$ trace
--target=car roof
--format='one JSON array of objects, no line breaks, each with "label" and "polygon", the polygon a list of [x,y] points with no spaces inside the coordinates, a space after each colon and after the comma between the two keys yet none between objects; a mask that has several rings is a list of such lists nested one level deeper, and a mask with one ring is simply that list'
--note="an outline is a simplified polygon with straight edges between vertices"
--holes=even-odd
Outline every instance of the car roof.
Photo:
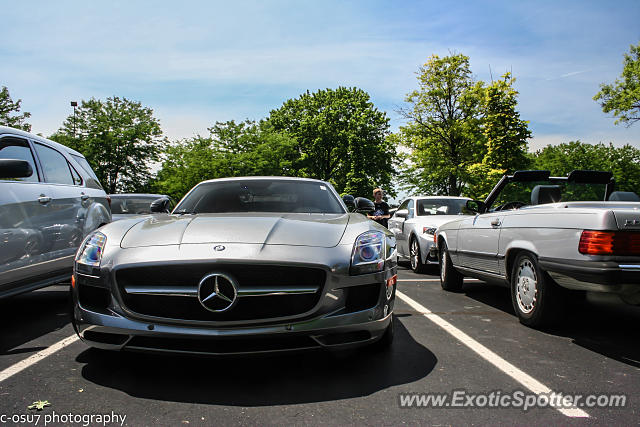
[{"label": "car roof", "polygon": [[114,194],[109,194],[110,197],[115,198],[124,198],[145,197],[154,197],[158,198],[165,197],[169,197],[169,196],[161,194],[141,193],[116,193]]},{"label": "car roof", "polygon": [[241,177],[230,177],[213,179],[200,182],[198,185],[205,183],[215,182],[232,181],[238,181],[251,179],[252,180],[276,180],[287,181],[291,180],[311,182],[315,182],[324,184],[328,184],[326,181],[310,178],[293,177],[283,176],[245,176]]},{"label": "car roof", "polygon": [[64,151],[71,154],[85,158],[82,154],[66,146],[56,142],[40,136],[18,129],[10,127],[4,126],[0,126],[0,135],[7,134],[24,137],[40,142],[42,142],[60,151]]}]

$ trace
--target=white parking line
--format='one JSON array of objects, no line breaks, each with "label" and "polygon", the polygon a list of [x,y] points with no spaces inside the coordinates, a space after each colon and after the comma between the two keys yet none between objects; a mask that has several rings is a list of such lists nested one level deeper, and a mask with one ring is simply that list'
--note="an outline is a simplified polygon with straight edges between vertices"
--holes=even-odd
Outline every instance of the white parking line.
[{"label": "white parking line", "polygon": [[77,335],[75,334],[62,340],[39,352],[32,355],[26,359],[16,363],[0,372],[0,382],[1,382],[29,367],[69,345],[73,343],[79,339]]},{"label": "white parking line", "polygon": [[[433,313],[428,309],[401,292],[396,290],[396,295],[403,301],[457,339],[490,363],[534,393],[539,394],[552,393],[551,389],[504,359],[441,317]],[[581,409],[575,408],[555,408],[564,415],[569,417],[588,418],[589,414]]]}]

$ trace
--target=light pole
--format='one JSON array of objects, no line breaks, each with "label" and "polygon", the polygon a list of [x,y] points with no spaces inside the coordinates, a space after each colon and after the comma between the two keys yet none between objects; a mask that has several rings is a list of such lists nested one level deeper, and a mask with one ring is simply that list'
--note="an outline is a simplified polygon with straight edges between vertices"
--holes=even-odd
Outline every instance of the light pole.
[{"label": "light pole", "polygon": [[70,103],[73,108],[74,113],[73,124],[73,134],[74,140],[76,137],[76,109],[77,105],[78,105],[76,101],[71,101]]}]

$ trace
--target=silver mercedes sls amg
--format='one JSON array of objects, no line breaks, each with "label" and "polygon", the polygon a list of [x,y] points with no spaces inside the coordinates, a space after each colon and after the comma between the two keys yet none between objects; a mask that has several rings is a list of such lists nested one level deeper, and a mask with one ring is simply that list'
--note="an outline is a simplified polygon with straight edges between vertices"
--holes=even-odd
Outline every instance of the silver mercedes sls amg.
[{"label": "silver mercedes sls amg", "polygon": [[212,180],[199,183],[181,200],[172,213],[126,219],[106,225],[87,237],[76,254],[72,287],[74,328],[82,340],[90,346],[107,349],[213,354],[232,354],[320,348],[341,349],[370,344],[380,347],[389,346],[393,337],[392,311],[395,297],[397,256],[395,238],[391,232],[359,213],[350,213],[332,186],[320,180],[278,177],[248,177]]}]

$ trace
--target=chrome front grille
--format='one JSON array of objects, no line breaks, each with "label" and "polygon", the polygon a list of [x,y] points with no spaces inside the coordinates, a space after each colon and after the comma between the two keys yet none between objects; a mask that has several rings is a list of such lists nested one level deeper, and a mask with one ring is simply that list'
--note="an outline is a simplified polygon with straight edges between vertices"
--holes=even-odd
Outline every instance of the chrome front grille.
[{"label": "chrome front grille", "polygon": [[[120,269],[115,272],[115,279],[118,290],[126,309],[139,315],[167,319],[193,321],[246,321],[265,320],[298,316],[313,309],[322,295],[326,274],[322,269],[291,266],[196,263],[182,263],[170,265],[131,267]],[[210,273],[222,273],[233,277],[237,283],[237,301],[232,308],[224,312],[212,312],[204,308],[198,298],[198,285],[201,279]]]}]

